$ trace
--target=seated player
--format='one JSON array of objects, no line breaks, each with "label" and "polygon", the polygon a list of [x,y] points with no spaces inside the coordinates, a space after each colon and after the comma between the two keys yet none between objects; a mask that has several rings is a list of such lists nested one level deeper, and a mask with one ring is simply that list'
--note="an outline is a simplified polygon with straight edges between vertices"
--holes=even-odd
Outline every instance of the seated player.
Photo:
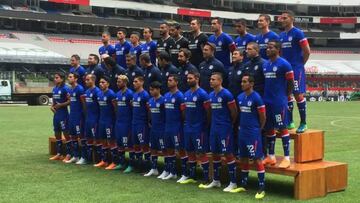
[{"label": "seated player", "polygon": [[223,191],[227,192],[235,188],[236,188],[235,174],[236,168],[235,161],[235,157],[233,154],[233,125],[235,124],[237,115],[237,109],[235,101],[230,91],[222,87],[223,78],[221,73],[216,72],[212,74],[210,80],[210,84],[214,91],[211,92],[210,95],[212,113],[211,117],[210,140],[210,150],[213,154],[213,168],[214,172],[213,177],[213,181],[209,184],[200,184],[198,188],[203,188],[205,189],[217,187],[221,187],[220,178],[221,156],[225,156],[226,160],[229,174],[231,182]]},{"label": "seated player", "polygon": [[54,132],[56,139],[56,155],[50,158],[50,160],[59,160],[63,159],[62,152],[62,133],[66,140],[66,158],[63,160],[67,161],[71,158],[70,155],[70,148],[71,144],[68,130],[68,111],[67,106],[71,103],[68,97],[69,87],[65,85],[65,75],[59,72],[54,75],[55,86],[52,91],[53,97],[53,103],[50,109],[54,114],[53,120],[53,124]]},{"label": "seated player", "polygon": [[108,160],[110,150],[112,154],[117,150],[115,137],[113,131],[113,127],[115,118],[114,113],[113,102],[115,99],[115,93],[109,88],[110,84],[110,78],[105,76],[100,79],[99,85],[101,90],[97,95],[97,99],[99,106],[99,128],[98,137],[95,138],[96,144],[96,152],[98,156],[101,161],[93,166],[98,167],[107,167],[104,169],[113,169],[117,165],[112,162],[109,166],[108,163],[114,160]]},{"label": "seated player", "polygon": [[81,85],[77,83],[79,76],[77,73],[70,73],[68,76],[68,80],[70,85],[71,85],[69,93],[70,100],[70,104],[69,127],[69,132],[72,142],[72,158],[64,163],[75,163],[80,160],[79,159],[79,145],[78,140],[80,137],[82,146],[86,145],[86,139],[84,139],[83,128],[84,117],[83,116],[83,99],[84,89]]},{"label": "seated player", "polygon": [[210,110],[210,103],[209,96],[204,89],[199,87],[199,82],[200,74],[196,71],[190,71],[187,75],[187,85],[191,88],[184,94],[185,106],[184,136],[185,140],[185,148],[189,158],[188,164],[189,166],[189,178],[181,181],[180,184],[196,183],[196,170],[197,160],[201,162],[201,166],[203,170],[203,181],[208,183],[209,179],[209,162],[208,158],[206,154],[208,151],[208,136],[210,124],[211,111]]},{"label": "seated player", "polygon": [[240,110],[239,117],[239,123],[238,144],[240,161],[241,175],[241,182],[240,187],[232,190],[229,192],[241,192],[246,191],[247,187],[247,183],[249,170],[249,165],[253,162],[255,162],[256,167],[258,175],[258,186],[259,188],[257,193],[255,196],[256,199],[262,199],[265,195],[265,169],[262,160],[263,155],[262,148],[262,140],[261,129],[264,127],[266,119],[265,114],[265,106],[262,100],[260,95],[255,91],[253,89],[255,81],[254,77],[248,74],[244,74],[242,80],[241,84],[243,92],[237,98],[238,105]]},{"label": "seated player", "polygon": [[151,175],[157,176],[159,172],[157,166],[158,155],[158,151],[164,151],[165,147],[164,146],[164,138],[163,140],[164,133],[165,119],[165,115],[164,98],[161,94],[161,82],[155,81],[150,84],[150,93],[152,97],[148,102],[149,114],[148,119],[149,117],[149,123],[151,123],[150,136],[151,163],[151,170],[143,176],[153,176]]}]

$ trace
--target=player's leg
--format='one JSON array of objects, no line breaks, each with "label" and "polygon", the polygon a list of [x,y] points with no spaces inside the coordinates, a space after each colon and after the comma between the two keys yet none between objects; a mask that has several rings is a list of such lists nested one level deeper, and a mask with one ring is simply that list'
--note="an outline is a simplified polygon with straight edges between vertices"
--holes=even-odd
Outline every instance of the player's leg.
[{"label": "player's leg", "polygon": [[274,165],[276,164],[275,149],[276,138],[275,125],[276,120],[274,112],[274,108],[272,105],[268,104],[267,103],[266,114],[266,123],[264,129],[264,133],[266,137],[266,146],[268,154],[263,161],[264,165],[270,164],[268,165]]},{"label": "player's leg", "polygon": [[265,168],[263,164],[261,159],[256,159],[255,161],[257,170],[258,182],[258,190],[255,196],[256,199],[263,199],[265,196]]},{"label": "player's leg", "polygon": [[279,132],[281,136],[282,140],[283,149],[284,153],[284,157],[282,161],[280,162],[279,167],[282,168],[286,168],[290,166],[290,138],[288,130],[286,127],[287,125],[287,117],[286,119],[287,114],[285,113],[286,111],[286,106],[281,106],[283,107],[276,107],[275,114],[276,119],[275,128],[278,129]]},{"label": "player's leg", "polygon": [[304,95],[306,92],[306,76],[304,68],[299,68],[299,74],[298,83],[299,87],[298,91],[294,92],[295,97],[297,104],[298,109],[300,117],[300,124],[297,130],[296,131],[297,133],[301,133],[305,132],[306,129],[307,131],[306,116],[306,100],[304,96]]},{"label": "player's leg", "polygon": [[156,178],[162,179],[166,177],[170,174],[170,170],[169,155],[168,147],[172,146],[171,145],[171,143],[170,138],[166,132],[164,132],[163,136],[159,140],[160,145],[163,153],[164,161],[164,168],[163,172]]},{"label": "player's leg", "polygon": [[144,161],[141,166],[141,170],[143,171],[147,171],[150,170],[151,166],[151,158],[150,141],[149,130],[148,126],[144,126],[143,131],[143,136],[141,142],[141,150],[144,156]]},{"label": "player's leg", "polygon": [[179,143],[176,150],[178,151],[178,154],[181,160],[181,178],[176,182],[180,182],[185,180],[188,179],[188,169],[187,164],[188,160],[188,156],[185,149],[185,143],[183,129],[180,129],[180,131],[178,134],[177,138]]},{"label": "player's leg", "polygon": [[164,180],[175,179],[177,178],[176,165],[176,150],[175,152],[176,147],[178,144],[178,139],[177,137],[178,133],[176,132],[165,132],[167,138],[167,142],[166,142],[168,165],[169,173],[166,177],[162,178]]},{"label": "player's leg", "polygon": [[150,142],[151,160],[151,169],[143,176],[148,177],[153,175],[156,176],[158,175],[158,164],[157,166],[158,160],[158,152],[160,149],[159,139],[157,139],[161,136],[157,135],[161,133],[150,132]]},{"label": "player's leg", "polygon": [[72,158],[69,160],[64,163],[76,163],[79,159],[79,142],[78,140],[81,134],[81,126],[80,120],[69,120],[69,129],[71,141],[71,152]]},{"label": "player's leg", "polygon": [[96,142],[95,147],[95,149],[98,161],[97,164],[93,165],[96,167],[106,167],[107,165],[106,159],[107,159],[105,151],[107,150],[108,146],[107,147],[106,134],[106,123],[101,123],[100,121],[99,126],[99,130],[98,137],[96,137],[95,142]]},{"label": "player's leg", "polygon": [[[129,161],[125,170],[124,169],[124,173],[129,173],[133,171],[133,169],[135,158],[135,154],[133,138],[133,129],[131,123],[130,125],[129,123],[127,132],[128,132],[126,137],[123,137],[124,150],[128,149],[129,155]],[[120,163],[123,162],[125,167],[125,151],[119,153],[121,154],[119,155],[120,159]]]},{"label": "player's leg", "polygon": [[229,192],[233,189],[235,189],[237,188],[236,177],[236,164],[233,147],[233,130],[231,126],[228,128],[228,132],[224,135],[226,135],[224,138],[223,136],[221,141],[222,145],[222,152],[223,152],[226,159],[227,166],[230,179],[230,183],[229,184],[223,191],[225,192]]},{"label": "player's leg", "polygon": [[[217,142],[218,138],[217,128],[211,128],[210,130],[209,141],[210,151],[212,154],[213,164],[213,168],[219,164],[217,162],[221,161],[221,157],[217,156],[218,157],[214,157],[215,153],[219,154],[220,152],[220,147]],[[204,188],[208,186],[210,184],[209,175],[209,161],[204,159],[205,160],[201,160],[202,162],[203,175],[204,175],[203,179],[204,179],[202,183],[200,183],[198,187],[200,188]],[[206,174],[207,172],[207,176]]]},{"label": "player's leg", "polygon": [[62,142],[62,134],[60,125],[58,117],[55,113],[53,119],[53,123],[54,135],[56,139],[56,145],[55,143],[56,149],[56,155],[48,159],[50,160],[61,160],[63,159],[62,152],[62,147],[63,143]]},{"label": "player's leg", "polygon": [[96,121],[90,122],[92,121],[86,121],[85,126],[85,135],[87,140],[86,143],[85,160],[82,162],[77,163],[80,164],[85,164],[89,162],[90,163],[95,163],[94,154],[94,147],[95,141],[98,136],[98,124]]},{"label": "player's leg", "polygon": [[180,184],[196,183],[195,178],[196,180],[196,164],[197,162],[195,149],[194,145],[195,144],[191,141],[196,139],[195,136],[196,135],[195,133],[188,132],[184,133],[184,141],[186,153],[188,156],[188,163],[187,163],[189,166],[189,173],[188,177],[183,179],[180,179],[176,182],[182,183]]},{"label": "player's leg", "polygon": [[110,157],[109,161],[108,159],[109,166],[104,169],[110,170],[114,170],[117,165],[118,161],[118,147],[117,147],[115,135],[113,129],[113,124],[110,125],[112,126],[108,126],[107,131],[107,144],[109,147],[107,152],[107,157]]},{"label": "player's leg", "polygon": [[137,165],[137,160],[136,162],[137,156],[141,155],[142,156],[140,144],[139,138],[138,134],[140,133],[141,135],[141,128],[139,132],[139,128],[138,125],[132,125],[132,131],[131,138],[133,146],[132,145],[132,150],[129,151],[129,162],[128,166],[125,170],[124,173],[128,173],[133,171],[133,170]]},{"label": "player's leg", "polygon": [[62,117],[62,119],[60,121],[61,133],[62,131],[64,138],[65,136],[65,155],[66,153],[64,160],[63,158],[63,162],[66,162],[70,160],[71,158],[71,154],[72,144],[71,139],[69,134],[68,117]]},{"label": "player's leg", "polygon": [[81,151],[80,149],[79,160],[75,163],[78,164],[82,163],[86,160],[87,154],[87,147],[86,142],[87,144],[87,139],[85,135],[85,125],[84,120],[82,117],[80,124],[80,133],[79,137],[80,139],[80,143]]},{"label": "player's leg", "polygon": [[289,123],[287,127],[289,129],[294,129],[295,127],[295,125],[293,121],[293,116],[294,102],[295,100],[293,96],[289,96],[288,99],[288,107],[287,111],[288,117],[288,121]]}]

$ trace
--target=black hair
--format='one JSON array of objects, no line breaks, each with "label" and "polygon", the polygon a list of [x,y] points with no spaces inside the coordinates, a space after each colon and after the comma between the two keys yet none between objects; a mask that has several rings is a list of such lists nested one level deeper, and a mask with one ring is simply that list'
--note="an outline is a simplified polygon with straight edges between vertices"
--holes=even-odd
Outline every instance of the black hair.
[{"label": "black hair", "polygon": [[162,85],[161,83],[157,81],[153,81],[150,85],[150,88],[159,89],[161,89]]}]

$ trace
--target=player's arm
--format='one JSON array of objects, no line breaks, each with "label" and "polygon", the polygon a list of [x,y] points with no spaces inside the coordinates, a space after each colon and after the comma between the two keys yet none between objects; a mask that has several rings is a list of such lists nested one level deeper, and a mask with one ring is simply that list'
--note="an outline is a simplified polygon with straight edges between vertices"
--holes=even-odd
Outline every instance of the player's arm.
[{"label": "player's arm", "polygon": [[266,112],[265,105],[260,105],[262,106],[258,106],[257,109],[259,117],[260,125],[261,129],[263,129],[265,125],[266,119]]},{"label": "player's arm", "polygon": [[299,41],[301,42],[299,42],[302,49],[303,55],[303,62],[305,65],[308,60],[310,55],[311,50],[310,52],[310,47],[307,39],[305,38],[303,39]]},{"label": "player's arm", "polygon": [[117,101],[118,100],[114,99],[113,98],[112,103],[114,111],[115,115],[118,109],[117,102]]},{"label": "player's arm", "polygon": [[84,94],[83,93],[80,97],[80,99],[82,106],[84,114],[86,113],[86,99],[85,101],[86,95]]},{"label": "player's arm", "polygon": [[204,108],[206,112],[207,122],[207,124],[208,128],[211,124],[211,104],[210,100],[208,100],[204,102],[203,105]]},{"label": "player's arm", "polygon": [[151,126],[151,112],[149,103],[147,103],[146,106],[148,117],[147,115],[148,119],[148,124],[150,128]]},{"label": "player's arm", "polygon": [[183,123],[185,120],[185,111],[186,107],[185,103],[181,103],[180,106],[181,115],[182,121]]},{"label": "player's arm", "polygon": [[235,124],[236,122],[236,120],[238,112],[235,100],[234,99],[231,101],[227,103],[229,104],[227,104],[230,111],[231,118],[232,122],[232,124]]},{"label": "player's arm", "polygon": [[58,103],[53,106],[56,110],[57,109],[63,108],[69,105],[70,103],[70,96],[71,95],[67,94],[67,100],[66,101],[62,103]]},{"label": "player's arm", "polygon": [[285,73],[287,74],[285,75],[287,83],[287,96],[290,96],[292,94],[294,87],[294,75],[292,70],[289,71]]}]

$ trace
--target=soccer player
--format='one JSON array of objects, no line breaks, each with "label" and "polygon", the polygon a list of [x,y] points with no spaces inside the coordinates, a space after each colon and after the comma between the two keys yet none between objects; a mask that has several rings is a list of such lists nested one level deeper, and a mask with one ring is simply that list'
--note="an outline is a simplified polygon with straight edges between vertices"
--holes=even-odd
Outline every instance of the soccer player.
[{"label": "soccer player", "polygon": [[188,84],[187,83],[187,76],[189,72],[194,72],[194,71],[198,72],[197,68],[190,62],[191,56],[191,52],[188,50],[190,49],[182,48],[179,53],[178,55],[179,67],[180,71],[180,75],[179,90],[182,92],[186,92],[189,88]]},{"label": "soccer player", "polygon": [[102,34],[102,38],[101,40],[103,44],[99,49],[99,54],[100,56],[104,54],[106,54],[114,58],[115,60],[116,55],[116,51],[113,45],[111,45],[110,41],[111,37],[110,33],[108,31],[104,31]]},{"label": "soccer player", "polygon": [[136,55],[136,63],[139,67],[140,66],[139,59],[140,56],[142,52],[141,51],[142,49],[140,41],[140,33],[136,32],[132,32],[130,36],[130,40],[131,44],[130,52],[128,53],[135,55]]},{"label": "soccer player", "polygon": [[157,41],[157,52],[165,51],[169,53],[170,55],[170,50],[175,46],[175,42],[173,38],[169,35],[169,24],[167,23],[164,23],[160,24],[160,34],[161,38]]},{"label": "soccer player", "polygon": [[[293,69],[294,73],[294,89],[293,93],[296,101],[300,116],[300,124],[296,131],[298,133],[303,133],[307,129],[306,120],[306,100],[304,96],[306,92],[306,76],[304,66],[308,60],[310,55],[310,47],[307,39],[304,35],[303,31],[298,28],[294,26],[294,20],[295,14],[291,11],[284,11],[280,17],[282,26],[286,30],[280,34],[280,40],[282,44],[282,57],[286,59],[291,65]],[[294,106],[292,97],[290,97],[288,103],[288,110],[289,122],[288,129],[292,129],[295,128],[292,111]]]},{"label": "soccer player", "polygon": [[[133,163],[137,162],[137,167],[141,167],[143,160],[143,153],[146,162],[149,163],[150,161],[149,139],[148,112],[147,104],[150,97],[147,91],[143,89],[144,81],[144,77],[140,76],[136,76],[133,82],[135,92],[133,95],[133,108],[132,115],[133,113],[132,124],[132,137],[133,147],[135,151],[135,157],[130,157],[130,161]],[[135,160],[136,157],[136,162]]]},{"label": "soccer player", "polygon": [[124,75],[126,74],[126,70],[122,67],[118,65],[114,59],[108,55],[102,55],[103,60],[106,67],[106,69],[104,69],[104,76],[108,77],[110,81],[110,85],[109,88],[114,91],[116,92],[118,91],[117,82],[117,77],[120,75]]},{"label": "soccer player", "polygon": [[136,60],[136,55],[128,54],[126,56],[126,63],[128,68],[126,70],[125,75],[127,76],[128,80],[127,87],[131,89],[132,90],[134,90],[133,85],[133,79],[137,76],[143,76],[144,74],[143,70],[138,66],[137,67]]},{"label": "soccer player", "polygon": [[171,37],[175,40],[175,45],[171,50],[170,48],[171,60],[172,62],[175,67],[177,67],[179,66],[178,59],[178,54],[181,48],[188,48],[189,43],[188,39],[181,35],[182,33],[181,25],[177,23],[173,23],[175,24],[171,24],[170,27],[169,33]]},{"label": "soccer player", "polygon": [[63,159],[62,152],[62,133],[65,137],[66,141],[66,157],[63,161],[67,161],[71,158],[70,155],[70,151],[71,143],[69,135],[68,122],[68,111],[67,106],[71,103],[68,97],[69,87],[65,83],[65,75],[60,72],[54,74],[54,78],[55,86],[52,91],[53,97],[53,103],[50,109],[54,114],[53,121],[53,126],[54,132],[56,139],[56,155],[50,158],[50,160],[59,160]]},{"label": "soccer player", "polygon": [[229,70],[228,75],[228,80],[229,82],[228,89],[232,94],[235,97],[241,93],[241,88],[239,84],[241,84],[241,79],[244,69],[243,71],[244,67],[243,64],[244,52],[239,49],[236,49],[233,53],[232,57],[233,65]]},{"label": "soccer player", "polygon": [[[161,94],[161,84],[157,81],[155,81],[150,84],[150,93],[152,97],[148,102],[149,114],[148,119],[149,117],[149,123],[151,123],[150,136],[151,161],[151,170],[143,176],[149,177],[147,176],[156,176],[159,174],[157,165],[158,159],[158,151],[164,151],[165,147],[164,143],[165,115],[164,97]],[[165,172],[169,170],[165,168]]]},{"label": "soccer player", "polygon": [[244,56],[243,62],[245,63],[249,60],[248,59],[245,53],[247,45],[250,42],[254,42],[255,40],[255,36],[247,32],[247,24],[245,19],[239,19],[234,21],[235,30],[239,35],[235,40],[235,44],[238,49],[242,52],[243,52]]},{"label": "soccer player", "polygon": [[165,153],[167,160],[165,160],[165,167],[169,169],[169,172],[164,170],[164,172],[157,178],[161,178],[164,180],[175,179],[177,178],[176,167],[176,155],[175,150],[177,150],[179,155],[181,159],[181,170],[182,176],[180,180],[183,180],[187,178],[187,162],[188,158],[184,149],[183,124],[183,113],[185,105],[184,100],[184,95],[178,90],[179,76],[174,74],[168,77],[167,85],[170,91],[164,95],[165,111],[165,130],[164,134],[165,148],[166,148]]},{"label": "soccer player", "polygon": [[[116,115],[115,132],[118,149],[118,154],[115,153],[117,158],[116,162],[117,166],[113,170],[118,170],[122,169],[125,165],[125,150],[128,149],[130,159],[133,160],[135,155],[132,144],[131,130],[132,120],[132,109],[133,91],[126,86],[129,82],[128,77],[124,75],[120,75],[118,78],[117,83],[119,90],[116,95],[115,105]],[[130,162],[124,172],[128,173],[132,171],[133,163]]]},{"label": "soccer player", "polygon": [[236,175],[235,173],[236,169],[235,158],[233,154],[233,124],[235,123],[237,116],[237,109],[236,104],[234,98],[230,92],[226,89],[222,87],[222,74],[216,72],[211,75],[210,83],[213,90],[209,95],[211,103],[211,109],[212,113],[211,117],[210,140],[210,150],[213,154],[213,168],[214,172],[213,177],[213,181],[209,184],[204,183],[199,185],[199,188],[208,189],[208,188],[221,187],[220,178],[221,156],[224,156],[226,159],[229,174],[230,178],[230,184],[222,191],[228,192],[236,187]]},{"label": "soccer player", "polygon": [[271,23],[271,19],[269,15],[265,14],[260,14],[258,18],[258,24],[257,22],[258,28],[259,28],[261,33],[258,34],[255,39],[255,42],[259,45],[260,49],[259,53],[261,57],[262,58],[267,60],[269,59],[266,52],[267,47],[267,43],[271,40],[278,40],[279,38],[279,36],[274,32],[269,29],[270,23]]},{"label": "soccer player", "polygon": [[147,92],[149,89],[150,84],[154,81],[162,82],[162,77],[161,72],[155,65],[151,63],[151,60],[150,55],[145,53],[140,56],[140,64],[144,71],[144,77],[145,81],[144,82],[144,88]]},{"label": "soccer player", "polygon": [[118,42],[119,43],[115,44],[115,48],[116,60],[117,64],[126,69],[127,67],[126,60],[126,56],[129,52],[130,51],[131,45],[126,39],[126,30],[122,29],[119,29],[117,32],[117,36]]},{"label": "soccer player", "polygon": [[214,55],[216,48],[215,44],[208,42],[204,45],[203,52],[204,61],[199,65],[200,79],[200,84],[201,88],[202,88],[209,93],[211,91],[210,82],[210,78],[213,72],[219,72],[223,74],[223,77],[225,77],[225,81],[224,86],[227,86],[226,82],[227,80],[227,72],[224,67],[223,63],[214,57]]},{"label": "soccer player", "polygon": [[195,19],[195,18],[191,20],[190,25],[190,31],[192,35],[190,36],[189,40],[189,44],[188,46],[192,56],[190,59],[190,61],[195,67],[199,68],[199,64],[203,61],[204,61],[202,50],[208,39],[207,35],[205,33],[201,32],[201,23],[199,19]]},{"label": "soccer player", "polygon": [[281,168],[288,168],[290,165],[290,137],[287,128],[287,124],[288,120],[286,119],[287,105],[287,98],[293,92],[294,78],[293,71],[291,65],[283,58],[279,56],[281,48],[280,42],[273,40],[267,43],[267,53],[269,60],[264,63],[263,70],[265,78],[264,93],[264,97],[263,97],[266,107],[266,116],[267,114],[266,124],[264,128],[267,139],[268,156],[265,159],[263,163],[272,165],[276,165],[275,150],[275,143],[276,139],[275,128],[279,131],[282,137],[283,148],[284,152],[284,157],[279,166]]},{"label": "soccer player", "polygon": [[[86,145],[86,139],[84,139],[84,132],[83,134],[84,126],[83,106],[84,100],[84,88],[77,83],[79,76],[77,73],[70,73],[68,76],[68,81],[71,86],[69,89],[68,95],[70,98],[70,103],[69,126],[69,134],[71,139],[72,145],[72,158],[64,163],[76,163],[79,159],[79,144],[78,139],[81,138],[80,142],[82,146]],[[82,154],[85,154],[83,150]]]},{"label": "soccer player", "polygon": [[85,92],[85,103],[84,107],[85,121],[85,129],[84,131],[86,139],[86,145],[83,145],[84,150],[82,156],[83,159],[81,159],[75,164],[83,165],[93,161],[93,151],[94,141],[98,136],[98,130],[99,110],[99,106],[97,98],[101,90],[95,85],[97,80],[95,74],[87,74],[85,78],[85,82],[87,89]]},{"label": "soccer player", "polygon": [[145,42],[146,43],[141,44],[141,53],[147,53],[150,55],[151,61],[152,64],[156,64],[156,57],[157,45],[156,41],[154,41],[152,40],[153,32],[152,28],[148,27],[145,27],[143,30],[143,35]]},{"label": "soccer player", "polygon": [[[89,54],[88,59],[88,67],[85,72],[85,76],[89,74],[92,74],[96,76],[96,80],[95,83],[98,87],[100,78],[104,75],[104,71],[102,67],[99,64],[100,59],[99,59],[98,55],[94,54]],[[86,86],[87,88],[87,85]]]},{"label": "soccer player", "polygon": [[208,38],[208,42],[215,43],[216,47],[215,57],[223,63],[226,70],[228,70],[231,66],[231,54],[236,48],[235,44],[231,36],[224,32],[223,33],[222,26],[222,20],[219,18],[213,18],[211,21],[211,31],[215,33]]},{"label": "soccer player", "polygon": [[201,166],[203,170],[203,182],[205,183],[209,181],[209,161],[207,155],[209,144],[208,135],[209,131],[211,114],[210,107],[210,103],[209,96],[204,89],[200,88],[199,84],[200,74],[196,71],[190,71],[187,75],[187,81],[190,88],[184,95],[185,105],[184,137],[185,139],[185,148],[188,155],[189,174],[188,178],[180,181],[179,180],[180,184],[196,183],[196,170],[197,160],[201,162]]},{"label": "soccer player", "polygon": [[179,75],[180,73],[179,69],[173,65],[171,61],[171,57],[167,52],[163,51],[158,53],[158,61],[159,67],[161,71],[162,81],[161,79],[161,84],[163,84],[161,93],[165,93],[168,92],[168,88],[166,84],[170,75],[175,74]]},{"label": "soccer player", "polygon": [[[100,79],[100,87],[101,91],[97,94],[97,99],[99,106],[99,126],[98,137],[95,138],[96,144],[96,152],[98,156],[101,161],[93,166],[98,167],[106,167],[105,169],[109,170],[115,168],[116,166],[113,159],[108,161],[109,153],[113,154],[117,150],[115,136],[113,130],[114,122],[115,120],[113,103],[116,97],[115,93],[109,88],[110,84],[110,78],[105,76]],[[110,162],[111,161],[111,165],[108,165]]]},{"label": "soccer player", "polygon": [[240,110],[239,121],[240,119],[239,125],[238,144],[240,161],[241,173],[241,182],[240,187],[232,190],[229,192],[242,192],[247,190],[247,184],[249,169],[250,161],[255,163],[258,175],[258,191],[254,198],[260,199],[264,198],[265,194],[265,169],[261,159],[262,159],[263,155],[262,150],[262,138],[261,131],[264,126],[266,121],[265,111],[265,106],[261,97],[257,92],[253,90],[255,80],[254,77],[246,73],[243,76],[241,84],[243,92],[237,98],[238,105]]},{"label": "soccer player", "polygon": [[79,76],[77,80],[78,80],[77,83],[82,86],[84,86],[84,80],[85,72],[86,72],[84,67],[80,65],[80,56],[76,54],[75,54],[71,56],[70,61],[71,67],[69,73],[75,73]]}]

